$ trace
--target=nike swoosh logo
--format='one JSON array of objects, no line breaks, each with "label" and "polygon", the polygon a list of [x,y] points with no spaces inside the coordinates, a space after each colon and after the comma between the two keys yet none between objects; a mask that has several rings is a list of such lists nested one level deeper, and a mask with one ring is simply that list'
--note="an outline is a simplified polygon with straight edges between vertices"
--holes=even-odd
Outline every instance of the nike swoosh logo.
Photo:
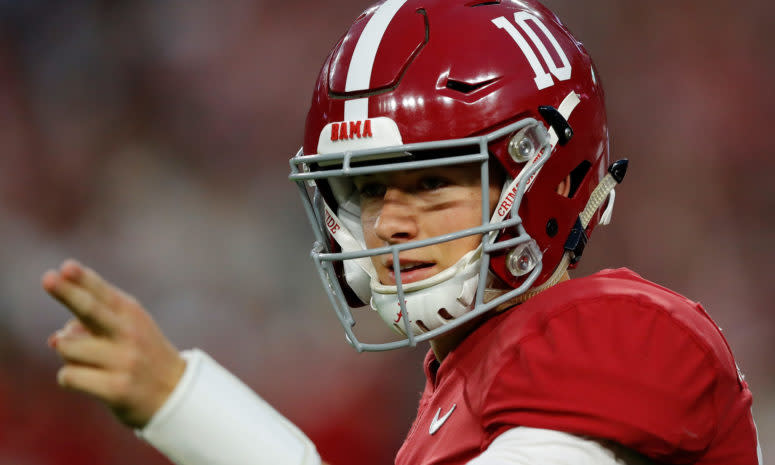
[{"label": "nike swoosh logo", "polygon": [[456,408],[456,403],[451,408],[443,417],[439,418],[439,416],[441,413],[441,408],[438,409],[433,419],[430,424],[429,429],[429,434],[432,435],[436,433],[446,421],[450,416]]}]

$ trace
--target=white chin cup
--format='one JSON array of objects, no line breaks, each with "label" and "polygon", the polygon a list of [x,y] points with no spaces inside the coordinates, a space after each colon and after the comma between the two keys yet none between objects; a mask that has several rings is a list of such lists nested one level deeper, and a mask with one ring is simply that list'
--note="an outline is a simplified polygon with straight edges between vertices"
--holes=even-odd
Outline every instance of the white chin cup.
[{"label": "white chin cup", "polygon": [[[469,311],[473,308],[479,277],[482,247],[480,246],[464,255],[455,265],[427,279],[402,285],[406,307],[407,315],[410,319],[410,328],[415,336],[438,328]],[[394,285],[383,285],[374,278],[371,282],[371,296],[370,305],[388,325],[402,335],[406,335],[404,323],[399,302],[398,287]]]},{"label": "white chin cup", "polygon": [[[370,285],[372,278],[376,273],[371,262],[370,258],[355,260],[344,260],[343,263],[345,279],[348,285],[362,302],[368,303],[371,294]],[[360,224],[360,208],[353,202],[349,202],[348,208],[340,207],[338,213],[338,217],[341,224],[353,237],[357,242],[357,246],[353,245],[348,251],[361,250],[365,250],[365,242],[363,238],[362,228]]]}]

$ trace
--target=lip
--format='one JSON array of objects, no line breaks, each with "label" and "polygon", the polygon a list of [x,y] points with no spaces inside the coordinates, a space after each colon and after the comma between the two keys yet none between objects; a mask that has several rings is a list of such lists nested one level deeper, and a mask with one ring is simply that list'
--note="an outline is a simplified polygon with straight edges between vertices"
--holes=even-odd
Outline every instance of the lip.
[{"label": "lip", "polygon": [[[406,284],[429,278],[437,273],[437,269],[436,262],[412,260],[401,260],[399,265],[413,267],[400,273],[402,284]],[[382,284],[393,285],[397,283],[392,260],[385,262],[386,280]]]}]

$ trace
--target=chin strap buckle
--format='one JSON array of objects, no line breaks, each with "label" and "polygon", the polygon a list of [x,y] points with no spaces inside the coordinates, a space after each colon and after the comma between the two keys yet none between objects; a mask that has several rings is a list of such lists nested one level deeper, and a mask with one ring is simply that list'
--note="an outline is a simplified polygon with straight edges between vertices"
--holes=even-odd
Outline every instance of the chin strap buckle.
[{"label": "chin strap buckle", "polygon": [[613,163],[609,166],[608,173],[595,188],[590,196],[586,206],[579,215],[566,241],[564,248],[567,251],[571,252],[570,263],[572,265],[576,264],[580,259],[588,239],[585,229],[589,224],[594,215],[605,201],[609,198],[609,204],[602,216],[601,221],[602,224],[607,224],[610,220],[613,201],[613,188],[622,181],[626,173],[628,163],[628,159],[622,159]]},{"label": "chin strap buckle", "polygon": [[566,241],[564,248],[567,251],[571,252],[570,257],[570,264],[572,265],[577,263],[580,259],[583,253],[585,247],[588,241],[588,237],[584,227],[580,218],[577,217],[577,219]]}]

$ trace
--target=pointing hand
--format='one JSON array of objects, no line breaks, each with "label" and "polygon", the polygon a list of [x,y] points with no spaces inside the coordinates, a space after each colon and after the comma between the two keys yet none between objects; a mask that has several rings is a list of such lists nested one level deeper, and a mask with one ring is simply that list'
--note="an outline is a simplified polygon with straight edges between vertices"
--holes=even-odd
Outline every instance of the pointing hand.
[{"label": "pointing hand", "polygon": [[65,365],[58,371],[57,380],[63,387],[91,395],[103,401],[123,423],[135,428],[143,427],[163,404],[178,382],[185,369],[185,363],[174,346],[169,342],[147,311],[132,297],[107,282],[94,271],[73,260],[66,260],[57,271],[49,270],[42,277],[42,288],[65,306],[75,316],[63,328],[50,336],[48,343],[63,359]]}]

